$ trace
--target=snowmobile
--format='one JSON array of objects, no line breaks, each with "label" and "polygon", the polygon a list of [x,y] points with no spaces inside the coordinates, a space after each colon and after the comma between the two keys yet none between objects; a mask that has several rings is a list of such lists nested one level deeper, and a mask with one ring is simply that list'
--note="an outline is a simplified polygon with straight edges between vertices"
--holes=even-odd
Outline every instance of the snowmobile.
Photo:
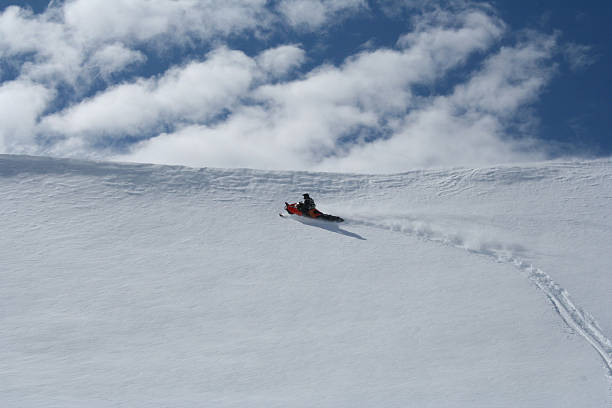
[{"label": "snowmobile", "polygon": [[285,202],[285,210],[290,214],[316,219],[320,219],[333,222],[343,222],[344,220],[343,218],[323,213],[315,208],[310,210],[307,212],[302,212],[298,206],[298,203],[292,203],[292,204]]}]

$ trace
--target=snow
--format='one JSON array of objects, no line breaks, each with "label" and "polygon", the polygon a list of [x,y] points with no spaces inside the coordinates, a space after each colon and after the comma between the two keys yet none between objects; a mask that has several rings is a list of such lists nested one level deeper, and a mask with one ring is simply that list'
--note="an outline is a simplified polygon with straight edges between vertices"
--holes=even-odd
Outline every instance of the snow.
[{"label": "snow", "polygon": [[[382,176],[294,172],[270,172],[241,169],[201,169],[0,155],[0,407],[166,407],[354,407],[442,407],[603,407],[612,405],[612,279],[609,274],[612,257],[612,161],[559,162],[474,169],[441,169]],[[347,219],[340,225],[277,215],[284,201],[297,201],[303,192],[309,192],[321,210]]]}]

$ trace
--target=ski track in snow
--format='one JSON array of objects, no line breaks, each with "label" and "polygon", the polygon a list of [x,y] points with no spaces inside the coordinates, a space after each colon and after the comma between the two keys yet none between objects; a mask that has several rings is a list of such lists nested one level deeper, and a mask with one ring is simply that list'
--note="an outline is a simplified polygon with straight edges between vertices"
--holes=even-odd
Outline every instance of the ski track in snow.
[{"label": "ski track in snow", "polygon": [[567,326],[583,337],[597,352],[601,357],[606,366],[608,379],[612,382],[612,342],[605,336],[594,317],[575,304],[566,290],[561,287],[544,271],[521,259],[515,255],[515,249],[522,250],[519,245],[505,245],[495,242],[485,242],[473,244],[459,234],[452,234],[446,233],[422,221],[415,219],[409,219],[405,222],[391,221],[382,222],[364,217],[357,216],[346,220],[348,224],[388,230],[415,236],[426,241],[435,242],[461,249],[473,253],[489,257],[497,262],[510,263],[522,272],[544,293]]}]

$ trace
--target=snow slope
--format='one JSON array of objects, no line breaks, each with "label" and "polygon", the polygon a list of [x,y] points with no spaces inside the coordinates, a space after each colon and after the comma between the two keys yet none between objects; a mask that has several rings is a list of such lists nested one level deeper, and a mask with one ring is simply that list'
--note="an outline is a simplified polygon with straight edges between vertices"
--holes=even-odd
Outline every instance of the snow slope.
[{"label": "snow slope", "polygon": [[[545,163],[516,167],[419,171],[383,176],[207,169],[105,163],[0,155],[0,407],[203,407],[341,407],[345,406],[414,407],[611,407],[612,278],[609,273],[612,257],[612,161]],[[310,192],[321,210],[342,216],[348,221],[340,225],[277,217],[283,201],[299,199],[301,192]]]}]

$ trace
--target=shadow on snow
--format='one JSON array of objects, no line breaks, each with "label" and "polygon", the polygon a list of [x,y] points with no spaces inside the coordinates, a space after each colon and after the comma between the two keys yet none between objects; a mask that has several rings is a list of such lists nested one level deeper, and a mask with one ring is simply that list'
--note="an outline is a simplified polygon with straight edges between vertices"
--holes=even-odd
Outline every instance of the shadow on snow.
[{"label": "shadow on snow", "polygon": [[302,223],[302,224],[327,230],[332,232],[361,240],[365,240],[367,239],[358,234],[340,228],[339,224],[335,222],[331,222],[327,221],[301,217],[297,216],[290,217],[291,218]]}]

